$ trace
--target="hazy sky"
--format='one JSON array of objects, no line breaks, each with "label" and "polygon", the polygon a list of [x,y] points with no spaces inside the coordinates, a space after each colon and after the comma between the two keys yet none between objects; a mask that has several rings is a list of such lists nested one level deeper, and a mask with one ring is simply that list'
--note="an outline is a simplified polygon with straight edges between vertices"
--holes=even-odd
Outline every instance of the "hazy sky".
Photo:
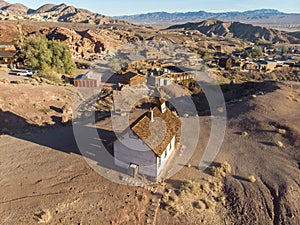
[{"label": "hazy sky", "polygon": [[7,2],[14,3],[19,2],[25,4],[31,8],[36,9],[44,4],[49,3],[59,4],[63,2],[69,5],[73,5],[80,8],[85,8],[91,11],[110,16],[120,15],[137,14],[141,13],[162,11],[171,12],[175,12],[198,11],[202,10],[215,12],[228,11],[242,11],[265,8],[277,9],[286,12],[295,12],[300,13],[300,0],[100,0],[96,1],[86,0],[76,0],[72,1],[68,0],[42,0],[38,1],[34,0],[6,0]]}]

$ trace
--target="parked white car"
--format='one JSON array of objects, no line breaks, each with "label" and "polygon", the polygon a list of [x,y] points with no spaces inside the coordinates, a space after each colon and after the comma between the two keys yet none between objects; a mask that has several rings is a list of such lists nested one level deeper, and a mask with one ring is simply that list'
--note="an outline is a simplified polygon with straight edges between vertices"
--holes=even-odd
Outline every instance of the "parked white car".
[{"label": "parked white car", "polygon": [[32,72],[24,70],[16,72],[16,75],[19,76],[31,76],[34,74]]}]

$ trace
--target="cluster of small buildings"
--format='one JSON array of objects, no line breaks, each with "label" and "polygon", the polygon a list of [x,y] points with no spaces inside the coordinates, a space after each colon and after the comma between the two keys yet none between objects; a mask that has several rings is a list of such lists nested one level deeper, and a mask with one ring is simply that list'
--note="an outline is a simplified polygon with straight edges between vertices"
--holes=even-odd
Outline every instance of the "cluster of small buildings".
[{"label": "cluster of small buildings", "polygon": [[261,50],[262,56],[257,59],[253,59],[248,56],[249,54],[254,48],[253,46],[245,48],[246,49],[233,51],[232,54],[223,54],[219,52],[215,53],[213,58],[204,59],[204,62],[208,67],[213,68],[225,69],[226,70],[237,69],[243,71],[249,71],[272,72],[275,70],[280,70],[290,68],[300,68],[300,47],[293,47],[287,48],[285,52],[279,48],[278,50],[266,44],[258,47],[262,49]]},{"label": "cluster of small buildings", "polygon": [[[164,86],[170,85],[172,82],[179,83],[193,79],[195,79],[195,70],[190,69],[185,67],[181,67],[170,64],[163,64],[156,61],[143,60],[141,61],[136,61],[127,66],[127,68],[124,72],[120,73],[110,74],[109,78],[105,79],[106,74],[98,74],[95,72],[89,72],[85,74],[77,76],[74,80],[74,85],[77,87],[89,87],[94,88],[99,86],[104,83],[110,83],[118,86],[123,85],[128,85],[132,87],[138,87],[146,85],[151,88],[158,88]],[[137,70],[136,67],[143,68]]]}]

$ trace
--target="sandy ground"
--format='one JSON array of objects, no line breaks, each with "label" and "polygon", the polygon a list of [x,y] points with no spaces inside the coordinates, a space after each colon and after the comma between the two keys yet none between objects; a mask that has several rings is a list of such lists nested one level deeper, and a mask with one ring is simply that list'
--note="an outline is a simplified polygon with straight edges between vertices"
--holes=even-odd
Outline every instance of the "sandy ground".
[{"label": "sandy ground", "polygon": [[[197,150],[189,162],[190,166],[185,167],[165,183],[165,187],[159,189],[162,195],[167,189],[176,191],[184,179],[206,183],[205,179],[214,182],[220,181],[224,184],[222,189],[208,194],[226,195],[226,205],[218,203],[212,208],[198,210],[183,204],[183,212],[173,216],[157,202],[157,195],[145,188],[133,187],[114,183],[97,174],[80,155],[74,137],[72,127],[57,125],[38,126],[38,121],[33,121],[34,128],[30,133],[18,132],[18,125],[11,126],[10,120],[23,122],[22,129],[27,129],[26,124],[37,115],[31,105],[35,101],[41,101],[47,110],[51,106],[60,107],[72,98],[73,92],[68,89],[53,86],[9,85],[1,84],[1,117],[0,126],[10,131],[0,136],[0,224],[34,224],[38,223],[51,224],[300,224],[300,183],[300,154],[299,150],[300,132],[299,127],[300,85],[293,83],[266,83],[253,92],[257,95],[248,94],[239,100],[228,103],[228,119],[226,135],[221,149],[215,161],[220,162],[228,161],[233,171],[223,179],[211,176],[210,172],[198,170],[199,161],[209,138],[210,124],[210,116],[200,117],[201,131]],[[60,115],[54,110],[49,110],[43,119],[50,119]],[[252,174],[256,179],[256,183],[251,183],[247,179]],[[279,134],[278,128],[286,129],[286,134]],[[276,141],[281,141],[285,147],[275,146]],[[240,133],[246,130],[249,135],[244,137]],[[29,99],[34,96],[28,103],[21,100]],[[14,106],[8,102],[18,102]],[[53,102],[48,100],[54,95]],[[12,98],[12,93],[19,97]],[[22,97],[21,93],[28,95]]]},{"label": "sandy ground", "polygon": [[9,70],[7,69],[3,70],[0,70],[0,80],[5,79],[3,80],[14,81],[29,79],[28,77],[24,76],[18,76],[9,74]]}]

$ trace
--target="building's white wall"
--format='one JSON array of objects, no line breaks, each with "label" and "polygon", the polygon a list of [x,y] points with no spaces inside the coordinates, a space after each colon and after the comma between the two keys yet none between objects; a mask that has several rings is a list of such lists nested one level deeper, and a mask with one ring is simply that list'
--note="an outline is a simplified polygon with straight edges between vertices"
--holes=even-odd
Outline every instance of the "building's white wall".
[{"label": "building's white wall", "polygon": [[175,149],[175,136],[174,136],[171,141],[162,155],[160,159],[161,160],[160,167],[159,164],[159,157],[156,157],[157,165],[157,176],[158,176],[165,166],[170,157]]},{"label": "building's white wall", "polygon": [[157,173],[156,156],[154,152],[140,139],[135,136],[137,138],[133,138],[133,132],[129,132],[124,135],[121,139],[114,142],[114,151],[115,163],[116,165],[127,169],[131,163],[133,163],[139,166],[139,173],[144,174],[150,176],[156,177]]}]

